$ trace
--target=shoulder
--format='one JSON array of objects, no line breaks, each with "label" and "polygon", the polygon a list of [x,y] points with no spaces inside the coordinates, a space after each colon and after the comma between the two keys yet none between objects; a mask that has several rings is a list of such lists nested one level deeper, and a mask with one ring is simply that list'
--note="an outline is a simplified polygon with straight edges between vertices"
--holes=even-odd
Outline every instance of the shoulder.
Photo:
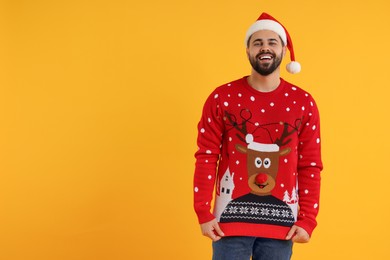
[{"label": "shoulder", "polygon": [[300,87],[282,79],[284,83],[285,87],[284,88],[286,92],[285,94],[287,97],[287,95],[293,98],[297,99],[297,101],[300,101],[306,103],[315,103],[313,96],[307,91],[304,89]]},{"label": "shoulder", "polygon": [[242,77],[244,78],[237,79],[233,81],[228,82],[217,87],[213,92],[214,93],[227,93],[232,91],[242,86],[243,86],[244,83],[246,79],[246,77]]},{"label": "shoulder", "polygon": [[302,88],[296,85],[282,79],[284,83],[286,91],[287,91],[293,94],[301,96],[307,96],[305,97],[311,96],[310,93],[309,93]]},{"label": "shoulder", "polygon": [[219,103],[224,102],[228,99],[233,96],[236,96],[236,93],[239,93],[243,87],[246,77],[245,77],[232,81],[231,81],[221,85],[214,89],[208,97],[208,102],[214,102]]}]

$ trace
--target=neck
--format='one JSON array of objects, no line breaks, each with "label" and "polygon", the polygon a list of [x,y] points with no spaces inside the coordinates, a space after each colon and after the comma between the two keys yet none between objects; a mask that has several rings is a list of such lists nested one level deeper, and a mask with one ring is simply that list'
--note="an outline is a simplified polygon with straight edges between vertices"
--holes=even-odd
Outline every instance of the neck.
[{"label": "neck", "polygon": [[278,70],[276,70],[272,73],[270,75],[264,76],[259,74],[259,73],[252,69],[252,71],[251,75],[247,79],[250,86],[258,91],[263,92],[270,92],[276,89],[279,85],[281,80],[280,79],[280,74]]}]

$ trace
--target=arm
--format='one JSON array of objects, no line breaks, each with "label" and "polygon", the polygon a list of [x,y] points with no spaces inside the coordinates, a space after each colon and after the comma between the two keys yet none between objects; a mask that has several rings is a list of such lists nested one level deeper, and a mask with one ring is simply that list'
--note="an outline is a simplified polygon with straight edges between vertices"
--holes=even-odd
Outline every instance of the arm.
[{"label": "arm", "polygon": [[304,229],[310,237],[317,224],[316,218],[319,209],[320,183],[321,180],[320,173],[322,169],[321,152],[320,127],[319,113],[314,100],[309,96],[308,109],[304,119],[304,123],[299,134],[299,145],[298,149],[299,155],[298,165],[299,209],[298,218],[295,226]]},{"label": "arm", "polygon": [[[222,137],[224,129],[223,118],[219,105],[219,100],[217,92],[215,90],[207,99],[203,108],[202,116],[198,125],[198,139],[197,137],[198,150],[195,154],[196,160],[194,178],[194,208],[200,224],[204,224],[215,219],[214,215],[210,212],[213,192],[216,179],[216,174],[222,141]],[[211,228],[209,226],[206,231],[208,234]]]}]

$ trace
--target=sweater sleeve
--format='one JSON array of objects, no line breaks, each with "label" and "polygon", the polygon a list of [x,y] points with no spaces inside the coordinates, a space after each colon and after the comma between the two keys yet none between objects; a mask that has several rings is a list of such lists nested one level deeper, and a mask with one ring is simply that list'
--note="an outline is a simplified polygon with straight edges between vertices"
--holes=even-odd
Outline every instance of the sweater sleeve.
[{"label": "sweater sleeve", "polygon": [[217,90],[209,96],[204,105],[202,115],[198,125],[198,136],[197,141],[198,149],[195,155],[196,160],[194,178],[194,209],[198,217],[198,220],[200,224],[210,221],[215,217],[210,211],[216,177],[217,167],[220,156],[222,143],[222,138],[224,126],[223,121],[223,116],[219,104],[219,96]]},{"label": "sweater sleeve", "polygon": [[303,228],[311,235],[317,224],[316,219],[319,209],[320,187],[321,178],[320,173],[323,167],[321,159],[321,150],[320,127],[319,113],[315,101],[310,95],[308,98],[307,112],[303,119],[303,124],[299,136],[299,143],[298,150],[299,154],[298,169],[298,179],[299,211],[298,217],[296,225]]}]

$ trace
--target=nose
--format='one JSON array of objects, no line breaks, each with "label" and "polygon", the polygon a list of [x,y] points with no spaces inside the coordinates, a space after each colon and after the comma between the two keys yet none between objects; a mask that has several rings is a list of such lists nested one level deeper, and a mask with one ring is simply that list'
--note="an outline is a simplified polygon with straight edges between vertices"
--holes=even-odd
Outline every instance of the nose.
[{"label": "nose", "polygon": [[268,177],[266,174],[262,173],[261,173],[257,175],[255,179],[256,183],[261,184],[265,183],[267,181]]},{"label": "nose", "polygon": [[260,49],[260,51],[265,52],[269,51],[270,49],[269,45],[267,44],[263,44]]}]

